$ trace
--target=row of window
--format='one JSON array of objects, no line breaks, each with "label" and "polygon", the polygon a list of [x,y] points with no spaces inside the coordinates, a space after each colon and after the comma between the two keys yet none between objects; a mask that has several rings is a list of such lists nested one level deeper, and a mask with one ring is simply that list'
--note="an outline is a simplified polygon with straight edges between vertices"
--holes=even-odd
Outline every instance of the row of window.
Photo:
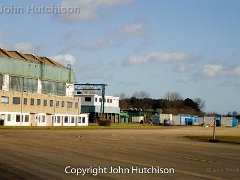
[{"label": "row of window", "polygon": [[[61,123],[62,121],[62,119],[64,119],[63,123],[69,123],[74,124],[75,122],[80,123],[84,123],[86,122],[86,118],[84,117],[65,116],[58,116],[54,117],[53,115],[52,120],[52,122],[57,123]],[[27,123],[29,122],[29,115],[23,115],[16,114],[16,118],[15,121],[20,123],[21,121]],[[37,119],[40,124],[40,122],[44,123],[46,122],[46,118],[45,115],[42,115],[35,118]],[[12,116],[11,114],[7,114],[7,121],[10,122],[11,120],[11,116]],[[22,116],[22,119],[21,117]]]},{"label": "row of window", "polygon": [[[31,78],[25,77],[13,76],[9,76],[9,87],[10,91],[27,92],[33,93],[37,93],[38,81],[39,80]],[[66,85],[65,83],[43,80],[42,83],[42,93],[44,94],[48,94],[50,93],[55,95],[64,96],[66,95]],[[4,75],[0,74],[0,90],[2,89],[3,81],[3,76]]]},{"label": "row of window", "polygon": [[64,123],[69,123],[74,124],[76,121],[75,122],[75,118],[77,121],[77,123],[85,123],[86,119],[85,117],[77,117],[77,120],[74,116],[68,118],[68,116],[62,116],[64,117],[60,116],[56,116],[56,118],[53,117],[54,123],[58,123],[58,124],[62,122],[62,118]]},{"label": "row of window", "polygon": [[[90,97],[85,97],[85,102],[91,102],[92,100],[92,98]],[[95,102],[102,102],[102,98],[95,98]],[[112,103],[112,99],[105,99],[105,101],[103,102]]]},{"label": "row of window", "polygon": [[[38,99],[30,98],[30,104],[32,106],[36,105],[38,106],[42,105],[44,106],[48,106],[48,102],[49,104],[49,106],[52,107],[54,106],[54,100],[49,100],[49,101],[45,99],[44,100],[40,99]],[[13,97],[12,100],[12,104],[18,105],[21,104],[21,101],[20,97]],[[2,96],[1,99],[1,103],[4,104],[9,104],[9,97],[5,96]],[[65,101],[55,101],[55,107],[60,107],[61,104],[61,107],[65,107]],[[73,108],[73,102],[67,101],[67,107],[69,108]],[[28,101],[29,99],[27,98],[23,98],[23,103],[24,105],[28,105]],[[78,108],[78,102],[75,102],[75,108]]]}]

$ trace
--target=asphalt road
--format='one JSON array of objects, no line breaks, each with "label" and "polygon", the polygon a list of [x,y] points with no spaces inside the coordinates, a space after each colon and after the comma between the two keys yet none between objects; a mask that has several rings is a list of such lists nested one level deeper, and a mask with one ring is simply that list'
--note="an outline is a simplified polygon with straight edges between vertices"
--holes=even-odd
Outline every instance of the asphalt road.
[{"label": "asphalt road", "polygon": [[[212,129],[203,127],[186,127],[174,129],[126,129],[74,130],[0,130],[0,179],[103,179],[204,179],[239,179],[240,175],[240,145],[235,144],[215,143],[201,142],[183,138],[184,135],[212,135]],[[217,128],[216,135],[240,135],[240,128]],[[151,173],[151,168],[174,168],[174,173],[163,174],[155,171]],[[141,174],[131,170],[144,168],[149,170]],[[89,172],[83,175],[82,170],[88,168]],[[111,168],[115,168],[114,173],[110,173]],[[76,173],[78,169],[79,174]]]}]

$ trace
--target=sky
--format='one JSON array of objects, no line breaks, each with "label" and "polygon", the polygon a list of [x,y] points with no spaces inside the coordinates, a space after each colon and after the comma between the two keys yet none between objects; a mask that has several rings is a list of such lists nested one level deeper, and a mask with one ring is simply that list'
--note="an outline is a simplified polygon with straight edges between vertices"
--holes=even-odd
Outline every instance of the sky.
[{"label": "sky", "polygon": [[226,113],[234,111],[240,112],[240,0],[134,0],[59,0],[45,1],[23,0],[0,0],[0,47],[10,50],[17,50],[21,52],[50,57],[65,65],[72,64],[78,83],[107,83],[106,95],[118,95],[124,92],[129,96],[138,91],[144,91],[150,94],[151,98],[158,99],[164,97],[167,92],[177,92],[184,98],[199,98],[205,101],[204,111],[209,112]]}]

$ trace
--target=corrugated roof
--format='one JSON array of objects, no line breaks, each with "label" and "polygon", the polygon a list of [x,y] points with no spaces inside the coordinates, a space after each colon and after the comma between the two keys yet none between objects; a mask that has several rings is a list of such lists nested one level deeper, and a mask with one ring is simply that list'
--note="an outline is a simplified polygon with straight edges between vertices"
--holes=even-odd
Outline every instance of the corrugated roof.
[{"label": "corrugated roof", "polygon": [[35,63],[43,63],[47,65],[58,67],[64,67],[63,65],[47,57],[36,56],[32,54],[24,54],[17,51],[11,51],[0,48],[0,57],[7,58],[12,58],[17,60],[28,61]]}]

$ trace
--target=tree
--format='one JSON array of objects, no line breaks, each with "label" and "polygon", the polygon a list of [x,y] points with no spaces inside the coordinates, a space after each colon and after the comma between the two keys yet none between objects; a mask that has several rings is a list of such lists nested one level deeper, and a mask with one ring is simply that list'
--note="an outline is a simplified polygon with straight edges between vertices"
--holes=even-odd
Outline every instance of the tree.
[{"label": "tree", "polygon": [[178,107],[182,105],[183,103],[182,104],[183,99],[181,95],[177,92],[170,92],[170,91],[166,93],[165,96],[165,105],[168,107]]},{"label": "tree", "polygon": [[199,111],[200,111],[200,110],[197,103],[191,99],[190,98],[186,98],[184,101],[185,106],[187,106],[191,107],[196,110]]},{"label": "tree", "polygon": [[134,97],[138,99],[143,99],[150,98],[150,94],[144,91],[138,91],[134,93],[133,93],[132,97]]},{"label": "tree", "polygon": [[198,104],[198,108],[201,110],[203,110],[205,106],[205,101],[199,98],[195,98],[194,101]]},{"label": "tree", "polygon": [[182,96],[177,92],[170,92],[170,91],[165,94],[165,99],[169,101],[183,100]]}]

